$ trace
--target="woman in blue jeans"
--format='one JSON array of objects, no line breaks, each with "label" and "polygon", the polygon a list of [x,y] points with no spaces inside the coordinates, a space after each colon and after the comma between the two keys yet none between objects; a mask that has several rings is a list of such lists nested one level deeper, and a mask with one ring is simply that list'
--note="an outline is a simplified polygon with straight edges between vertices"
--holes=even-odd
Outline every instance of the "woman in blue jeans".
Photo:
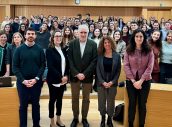
[{"label": "woman in blue jeans", "polygon": [[172,31],[169,31],[167,34],[165,41],[162,42],[162,49],[160,55],[160,82],[163,83],[172,84],[172,80],[171,81],[171,82],[168,80],[172,79],[172,36]]}]

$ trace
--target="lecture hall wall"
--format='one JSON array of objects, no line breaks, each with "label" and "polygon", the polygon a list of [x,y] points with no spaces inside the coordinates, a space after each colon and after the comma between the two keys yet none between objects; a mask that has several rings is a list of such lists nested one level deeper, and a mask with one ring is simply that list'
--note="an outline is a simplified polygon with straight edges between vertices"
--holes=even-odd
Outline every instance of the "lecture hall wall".
[{"label": "lecture hall wall", "polygon": [[97,18],[100,15],[105,16],[103,17],[110,16],[117,16],[122,17],[126,22],[130,19],[135,16],[142,16],[142,15],[147,19],[151,16],[155,16],[159,21],[161,17],[168,19],[172,17],[172,0],[80,0],[80,4],[75,4],[75,0],[0,0],[0,22],[3,21],[5,15],[14,17],[15,16],[23,15],[27,17],[30,17],[30,15],[37,15],[42,13],[43,14],[47,16],[50,14],[55,15],[59,17],[65,16],[70,17],[77,16],[75,15],[79,13],[83,14],[90,13],[93,18]]}]

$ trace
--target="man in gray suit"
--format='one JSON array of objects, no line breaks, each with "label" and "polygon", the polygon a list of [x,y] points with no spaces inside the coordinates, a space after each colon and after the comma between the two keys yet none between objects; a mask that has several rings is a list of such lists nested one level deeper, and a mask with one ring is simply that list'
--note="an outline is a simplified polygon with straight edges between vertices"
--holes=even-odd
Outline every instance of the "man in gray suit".
[{"label": "man in gray suit", "polygon": [[82,112],[82,122],[84,127],[89,127],[89,124],[87,120],[87,116],[89,108],[89,104],[90,102],[89,98],[92,87],[93,78],[93,74],[96,66],[97,54],[97,46],[95,42],[89,39],[88,38],[88,34],[89,30],[87,25],[80,25],[78,29],[79,34],[79,38],[71,41],[69,44],[69,48],[68,53],[70,69],[71,90],[72,94],[72,104],[73,116],[74,118],[71,124],[71,127],[76,127],[79,121],[78,119],[79,117],[79,102],[80,86],[82,83],[82,92],[83,96],[81,114]]}]

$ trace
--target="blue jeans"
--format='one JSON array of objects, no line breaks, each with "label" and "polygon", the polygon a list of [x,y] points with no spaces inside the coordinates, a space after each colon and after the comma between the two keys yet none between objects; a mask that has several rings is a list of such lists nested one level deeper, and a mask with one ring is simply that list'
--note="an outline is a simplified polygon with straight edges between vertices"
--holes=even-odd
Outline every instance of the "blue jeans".
[{"label": "blue jeans", "polygon": [[160,65],[160,83],[165,83],[163,84],[167,83],[166,80],[166,78],[172,78],[172,64],[162,63],[158,64]]},{"label": "blue jeans", "polygon": [[40,121],[40,105],[39,103],[41,91],[42,85],[42,81],[38,81],[33,87],[29,88],[28,88],[23,84],[19,81],[17,79],[17,87],[19,98],[20,104],[19,111],[20,123],[20,127],[27,127],[27,110],[29,102],[32,104],[32,115],[33,123],[33,127],[40,127],[39,123]]}]

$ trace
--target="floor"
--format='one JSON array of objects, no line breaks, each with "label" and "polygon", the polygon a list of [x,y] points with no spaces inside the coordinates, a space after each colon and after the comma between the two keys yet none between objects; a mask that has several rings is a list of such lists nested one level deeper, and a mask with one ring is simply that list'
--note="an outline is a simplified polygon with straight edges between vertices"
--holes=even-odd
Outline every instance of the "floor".
[{"label": "floor", "polygon": [[[99,127],[100,123],[100,117],[98,109],[97,96],[95,92],[93,92],[92,94],[91,92],[90,106],[88,116],[88,122],[89,122],[91,127]],[[41,127],[48,127],[50,126],[50,122],[48,116],[48,88],[46,84],[44,84],[44,86],[42,90],[41,100],[40,101],[41,119],[40,124],[41,122]],[[70,86],[68,86],[67,90],[64,95],[63,104],[62,114],[61,118],[64,123],[67,126],[65,127],[70,127],[70,124],[73,118],[72,114],[71,103],[71,99]],[[29,109],[28,118],[28,127],[32,127],[31,107],[32,106],[29,106],[28,111]],[[123,127],[123,124],[118,122],[113,121],[115,122],[114,123],[115,127]],[[79,122],[78,127],[82,127],[81,118],[80,116],[80,124]],[[115,101],[115,105],[116,105],[123,102],[121,101]],[[81,107],[81,102],[82,100],[80,98],[80,105]]]}]

